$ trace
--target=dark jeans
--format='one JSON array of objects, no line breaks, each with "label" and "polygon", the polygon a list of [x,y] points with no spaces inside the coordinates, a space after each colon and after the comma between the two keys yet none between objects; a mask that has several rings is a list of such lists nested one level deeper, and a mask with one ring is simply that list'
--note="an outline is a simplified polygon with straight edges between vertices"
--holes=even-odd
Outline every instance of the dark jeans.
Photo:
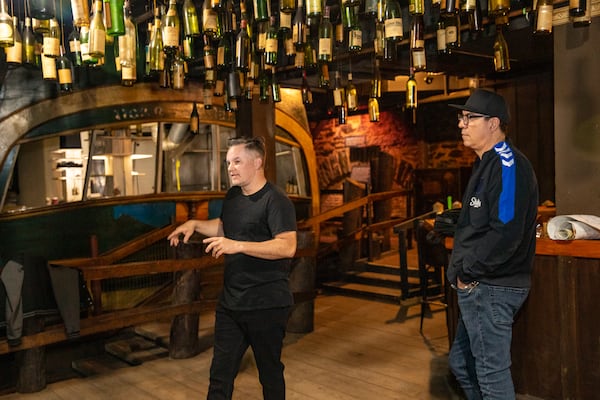
[{"label": "dark jeans", "polygon": [[252,348],[259,374],[259,379],[263,389],[264,400],[281,400],[285,399],[284,365],[281,361],[282,346],[290,310],[290,307],[260,310],[244,311],[231,311],[218,307],[216,313],[214,354],[210,370],[210,382],[207,399],[214,400],[231,399],[235,380],[242,358],[249,346]]},{"label": "dark jeans", "polygon": [[515,400],[515,392],[510,370],[511,362],[511,344],[513,319],[527,297],[529,288],[504,287],[489,285],[482,283],[472,289],[457,289],[460,314],[456,335],[449,354],[449,366],[463,389],[468,400]]}]

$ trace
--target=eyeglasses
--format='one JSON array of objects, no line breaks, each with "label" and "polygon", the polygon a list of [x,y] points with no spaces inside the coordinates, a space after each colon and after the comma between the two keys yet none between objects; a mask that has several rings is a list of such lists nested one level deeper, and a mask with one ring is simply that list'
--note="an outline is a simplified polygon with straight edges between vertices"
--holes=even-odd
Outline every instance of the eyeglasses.
[{"label": "eyeglasses", "polygon": [[491,118],[488,115],[476,114],[471,113],[467,114],[458,113],[457,117],[459,122],[462,122],[465,127],[469,125],[470,120],[480,118]]}]

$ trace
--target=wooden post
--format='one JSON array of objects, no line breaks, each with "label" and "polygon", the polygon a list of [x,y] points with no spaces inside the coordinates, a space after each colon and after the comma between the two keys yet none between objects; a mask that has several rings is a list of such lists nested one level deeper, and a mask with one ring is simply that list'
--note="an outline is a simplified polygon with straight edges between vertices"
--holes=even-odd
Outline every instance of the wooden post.
[{"label": "wooden post", "polygon": [[[353,266],[356,259],[360,257],[361,253],[360,245],[360,241],[350,243],[350,245],[344,246],[340,249],[340,265],[342,273],[346,273]],[[345,237],[351,234],[361,227],[362,223],[362,210],[359,208],[345,213],[344,212],[342,224],[342,236]],[[365,189],[364,185],[358,182],[348,179],[344,181],[343,187],[344,193],[343,197],[344,203],[360,198],[365,195]]]},{"label": "wooden post", "polygon": [[[314,331],[314,307],[316,272],[316,255],[309,255],[295,258],[292,262],[292,267],[289,280],[289,286],[294,296],[295,303],[290,314],[287,327],[287,331],[295,333],[308,333]],[[297,248],[300,250],[310,250],[314,248],[314,231],[298,231],[297,236]]]},{"label": "wooden post", "polygon": [[[170,332],[169,353],[171,358],[178,359],[189,358],[198,354],[199,350],[198,334],[199,324],[199,313],[176,315],[172,323]],[[188,270],[174,272],[175,284],[173,291],[173,304],[182,304],[189,303],[198,299],[200,292],[200,274],[198,270]],[[180,242],[176,249],[176,258],[181,259],[189,259],[202,257],[203,253],[203,243],[200,241],[194,241],[190,240],[187,244]]]},{"label": "wooden post", "polygon": [[[31,393],[40,391],[46,387],[46,355],[44,346],[37,347],[20,351],[16,353],[16,359],[18,367],[18,376],[16,386],[17,393]],[[44,322],[42,318],[34,316],[23,320],[23,334],[28,335],[40,332],[44,330]]]},{"label": "wooden post", "polygon": [[[100,280],[94,280],[90,282],[91,287],[93,300],[93,315],[100,315],[102,312],[102,289]],[[98,239],[96,235],[91,235],[90,240],[91,253],[91,257],[98,257],[99,254],[98,249]]]}]

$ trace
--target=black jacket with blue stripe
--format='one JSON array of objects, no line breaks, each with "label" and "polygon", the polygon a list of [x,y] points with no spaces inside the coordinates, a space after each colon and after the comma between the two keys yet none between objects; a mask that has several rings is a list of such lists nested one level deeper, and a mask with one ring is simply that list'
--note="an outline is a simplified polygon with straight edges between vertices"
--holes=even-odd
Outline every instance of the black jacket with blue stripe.
[{"label": "black jacket with blue stripe", "polygon": [[493,285],[515,287],[530,287],[530,278],[535,252],[536,238],[535,234],[538,200],[538,186],[534,171],[528,159],[507,141],[499,143],[475,161],[471,177],[463,197],[463,206],[458,220],[454,237],[454,245],[447,273],[449,282],[455,284],[458,276],[465,283],[477,281]]}]

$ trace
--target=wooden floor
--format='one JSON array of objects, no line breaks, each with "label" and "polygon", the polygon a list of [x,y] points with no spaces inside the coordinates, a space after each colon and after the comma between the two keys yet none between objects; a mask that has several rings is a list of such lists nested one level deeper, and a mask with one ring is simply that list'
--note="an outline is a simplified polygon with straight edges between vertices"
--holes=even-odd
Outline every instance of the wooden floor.
[{"label": "wooden floor", "polygon": [[[423,336],[419,332],[419,306],[410,307],[407,319],[401,322],[397,318],[400,307],[398,305],[349,297],[320,295],[315,301],[315,330],[307,334],[288,334],[283,352],[288,399],[340,400],[344,399],[379,400],[434,400],[459,399],[447,382],[447,363],[448,343],[444,312],[435,310],[432,317],[424,320]],[[141,399],[201,399],[206,397],[212,349],[209,344],[215,317],[211,314],[201,316],[201,338],[208,343],[206,350],[191,359],[177,360],[162,356],[137,366],[107,370],[89,377],[72,379],[50,384],[43,391],[30,394],[11,394],[0,396],[0,400],[25,399],[63,400],[84,399],[136,400]],[[236,382],[234,400],[263,399],[252,356],[247,353]],[[146,328],[153,331],[162,330],[168,338],[168,324],[155,324]]]}]

